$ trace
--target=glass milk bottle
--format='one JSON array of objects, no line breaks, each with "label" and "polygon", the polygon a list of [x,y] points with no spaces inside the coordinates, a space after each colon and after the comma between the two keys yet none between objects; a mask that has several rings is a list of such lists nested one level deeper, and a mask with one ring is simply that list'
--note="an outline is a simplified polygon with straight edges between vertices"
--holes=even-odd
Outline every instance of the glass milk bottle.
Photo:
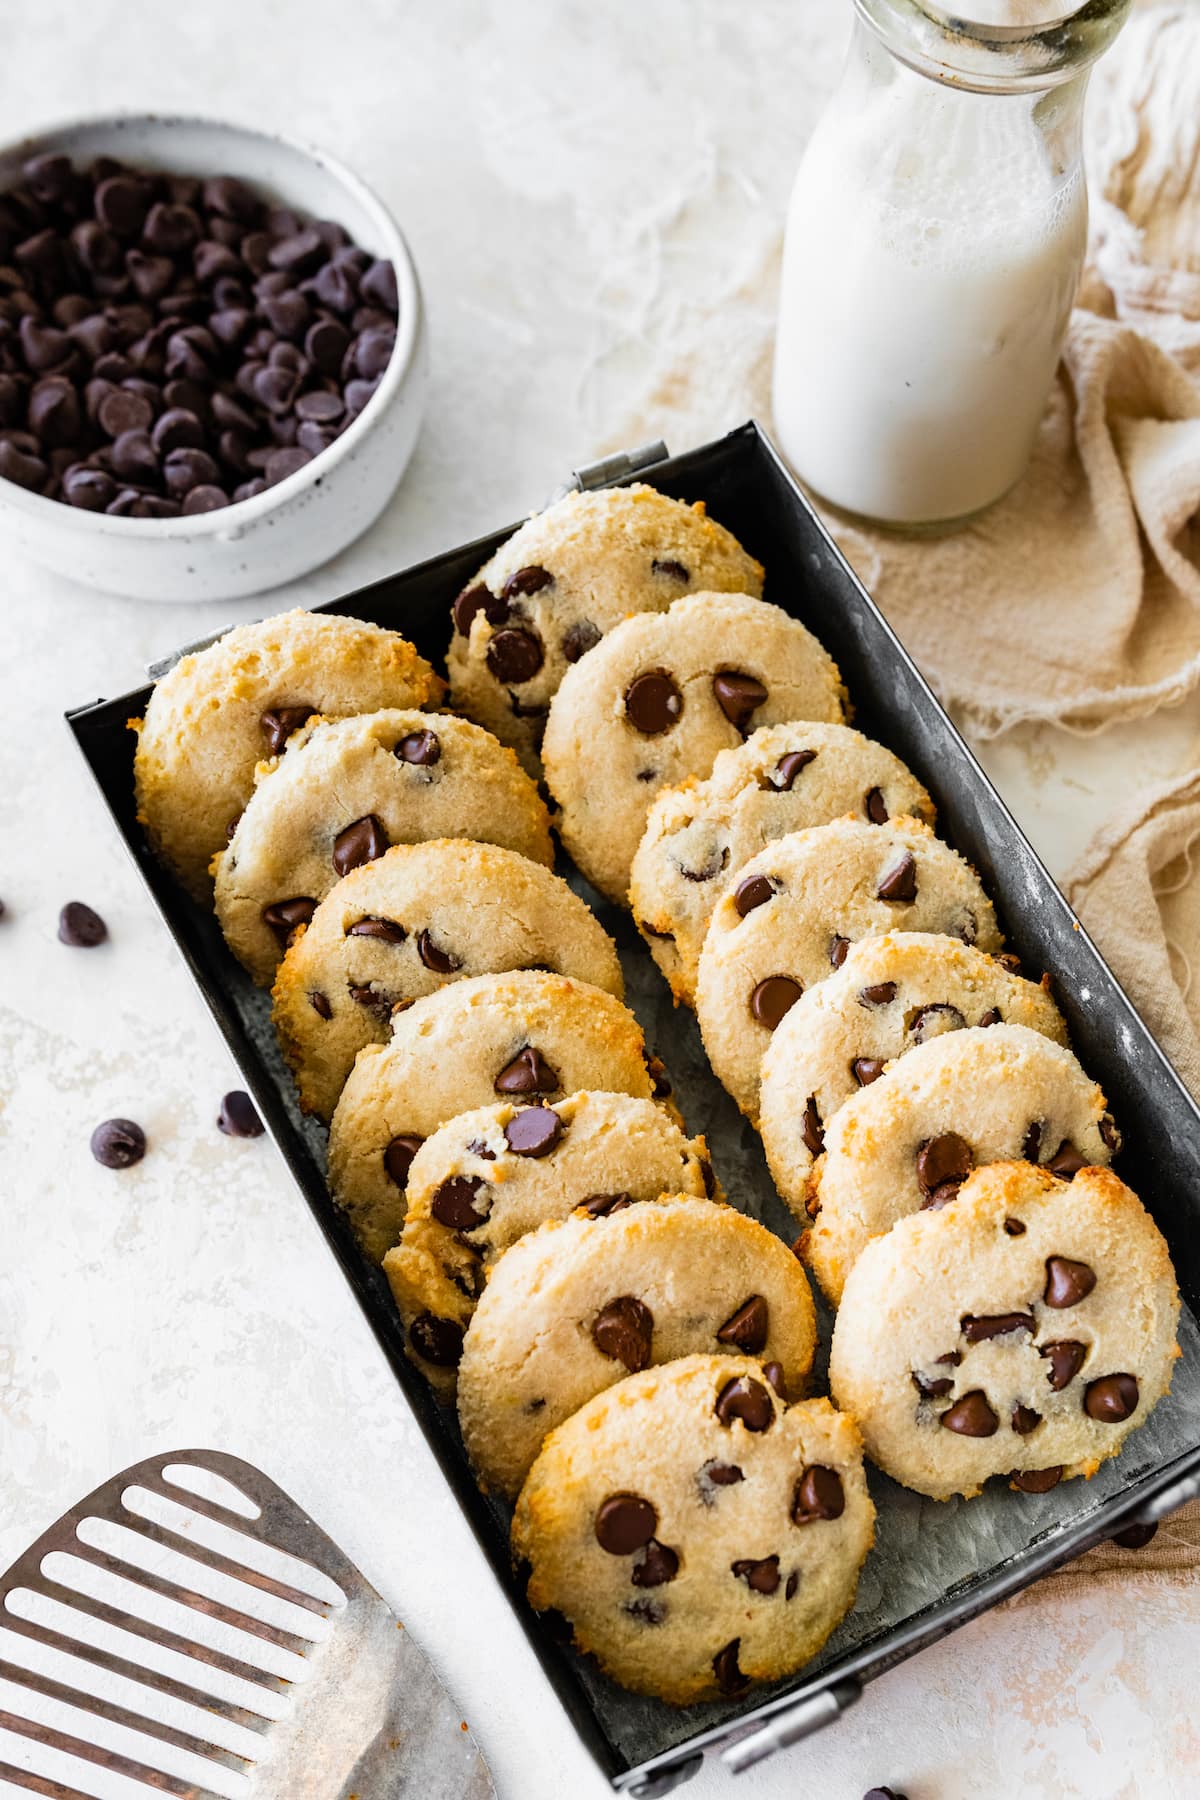
[{"label": "glass milk bottle", "polygon": [[1080,130],[1089,69],[1123,24],[1131,0],[1096,0],[1064,17],[1061,0],[1048,0],[1058,19],[1047,20],[1045,0],[974,0],[981,22],[943,13],[929,0],[856,0],[853,39],[841,84],[817,126],[797,174],[788,217],[773,388],[776,439],[795,472],[825,501],[876,521],[911,526],[964,518],[994,502],[1018,480],[1028,461],[1058,360],[1085,249],[1087,216]]}]

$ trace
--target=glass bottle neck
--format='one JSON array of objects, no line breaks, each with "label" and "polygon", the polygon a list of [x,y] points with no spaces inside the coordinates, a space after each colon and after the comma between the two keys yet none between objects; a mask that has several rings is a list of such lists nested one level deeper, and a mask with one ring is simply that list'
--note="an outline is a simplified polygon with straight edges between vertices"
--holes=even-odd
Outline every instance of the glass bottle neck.
[{"label": "glass bottle neck", "polygon": [[988,14],[986,21],[968,21],[932,0],[854,0],[857,16],[897,59],[925,77],[947,86],[982,93],[1043,92],[1083,76],[1118,34],[1129,12],[1133,0],[1093,0],[1056,18],[1043,15],[1061,10],[1062,0],[978,0],[977,10]]}]

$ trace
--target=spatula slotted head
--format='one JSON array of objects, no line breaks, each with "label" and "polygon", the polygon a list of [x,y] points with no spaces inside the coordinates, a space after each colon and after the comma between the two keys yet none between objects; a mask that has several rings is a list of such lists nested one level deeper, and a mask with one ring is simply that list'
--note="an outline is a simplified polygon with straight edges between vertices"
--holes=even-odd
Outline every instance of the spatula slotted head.
[{"label": "spatula slotted head", "polygon": [[494,1800],[494,1787],[467,1726],[419,1648],[357,1569],[290,1498],[252,1466],[222,1453],[189,1450],[148,1459],[113,1478],[68,1512],[0,1577],[0,1793],[34,1793],[55,1800],[144,1800],[151,1794],[198,1800]]}]

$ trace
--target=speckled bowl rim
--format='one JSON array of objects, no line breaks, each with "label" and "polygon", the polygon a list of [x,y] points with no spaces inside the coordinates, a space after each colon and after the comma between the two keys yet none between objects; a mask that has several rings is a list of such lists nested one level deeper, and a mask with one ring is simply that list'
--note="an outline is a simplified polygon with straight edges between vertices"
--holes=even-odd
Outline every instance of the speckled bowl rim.
[{"label": "speckled bowl rim", "polygon": [[[68,529],[92,530],[141,540],[233,536],[287,504],[323,479],[362,443],[403,388],[419,349],[422,303],[416,264],[398,222],[370,185],[336,157],[294,137],[200,114],[128,112],[77,116],[0,144],[0,159],[26,159],[60,148],[70,134],[112,132],[115,136],[132,127],[162,132],[177,126],[213,133],[228,142],[249,139],[273,145],[327,172],[353,195],[377,228],[382,249],[375,256],[391,261],[397,277],[399,312],[396,341],[380,383],[364,408],[330,446],[299,470],[255,496],[209,512],[164,519],[137,519],[79,508],[28,490],[0,476],[0,502],[28,507],[33,516]],[[230,166],[223,171],[258,185]],[[147,157],[142,165],[153,172],[153,161]]]}]

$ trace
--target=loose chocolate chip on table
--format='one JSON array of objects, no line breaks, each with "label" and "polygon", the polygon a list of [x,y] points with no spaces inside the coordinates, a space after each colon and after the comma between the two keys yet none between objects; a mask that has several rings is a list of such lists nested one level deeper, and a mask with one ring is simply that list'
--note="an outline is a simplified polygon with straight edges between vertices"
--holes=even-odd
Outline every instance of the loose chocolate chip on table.
[{"label": "loose chocolate chip on table", "polygon": [[504,1133],[509,1149],[515,1154],[531,1157],[540,1157],[552,1151],[563,1135],[563,1123],[558,1114],[548,1107],[537,1105],[521,1109],[505,1126]]},{"label": "loose chocolate chip on table", "polygon": [[256,1138],[262,1136],[265,1129],[249,1095],[240,1089],[226,1094],[221,1101],[217,1121],[218,1128],[225,1135],[241,1138]]},{"label": "loose chocolate chip on table", "polygon": [[425,1140],[421,1137],[404,1134],[393,1137],[384,1153],[384,1163],[387,1174],[396,1186],[402,1189],[406,1187],[413,1158]]},{"label": "loose chocolate chip on table", "polygon": [[497,1093],[508,1094],[555,1093],[560,1086],[559,1075],[535,1046],[526,1046],[499,1072],[494,1081],[494,1089]]},{"label": "loose chocolate chip on table", "polygon": [[1042,1414],[1017,1402],[1013,1407],[1010,1420],[1012,1429],[1019,1435],[1029,1435],[1042,1421]]},{"label": "loose chocolate chip on table", "polygon": [[647,736],[659,735],[668,730],[678,722],[683,710],[683,695],[673,679],[665,670],[654,670],[639,676],[630,684],[625,694],[625,711],[631,722],[640,733]]},{"label": "loose chocolate chip on table", "polygon": [[864,1057],[854,1059],[851,1066],[856,1080],[860,1086],[868,1086],[883,1075],[885,1067],[885,1059]]},{"label": "loose chocolate chip on table", "polygon": [[644,1546],[653,1538],[657,1525],[657,1513],[651,1502],[631,1492],[621,1492],[607,1497],[597,1510],[594,1521],[594,1534],[602,1549],[612,1555],[629,1556]]},{"label": "loose chocolate chip on table", "polygon": [[649,1365],[654,1321],[650,1309],[635,1296],[617,1296],[598,1312],[592,1326],[591,1336],[598,1350],[605,1356],[621,1362],[630,1373],[637,1373]]},{"label": "loose chocolate chip on table", "polygon": [[935,1378],[931,1379],[917,1371],[913,1371],[910,1378],[922,1399],[942,1398],[953,1390],[954,1381],[952,1377]]},{"label": "loose chocolate chip on table", "polygon": [[1078,1304],[1091,1293],[1096,1284],[1096,1275],[1088,1264],[1059,1256],[1051,1256],[1046,1261],[1046,1282],[1042,1298],[1046,1305],[1056,1309],[1066,1309]]},{"label": "loose chocolate chip on table", "polygon": [[61,909],[58,920],[58,937],[61,942],[72,947],[94,947],[106,940],[108,934],[105,922],[92,908],[81,902],[73,901],[68,903]]},{"label": "loose chocolate chip on table", "polygon": [[715,1414],[722,1425],[730,1426],[739,1419],[748,1431],[757,1432],[765,1431],[773,1421],[774,1409],[768,1389],[751,1377],[743,1376],[730,1380],[720,1389],[714,1404]]},{"label": "loose chocolate chip on table", "polygon": [[1024,1222],[1014,1217],[1007,1217],[1004,1221],[1003,1228],[1006,1234],[1013,1238],[1025,1234],[1027,1228]]},{"label": "loose chocolate chip on table", "polygon": [[316,910],[317,902],[310,897],[295,897],[269,905],[263,909],[262,917],[266,924],[276,931],[282,943],[286,944],[298,926],[309,924]]},{"label": "loose chocolate chip on table", "polygon": [[769,901],[778,890],[776,882],[772,877],[762,874],[745,878],[735,889],[734,898],[736,909],[741,917],[745,917],[751,912]]},{"label": "loose chocolate chip on table", "polygon": [[1131,1417],[1139,1404],[1139,1385],[1136,1377],[1128,1373],[1117,1373],[1090,1382],[1085,1389],[1084,1409],[1093,1420],[1103,1423],[1117,1423]]},{"label": "loose chocolate chip on table", "polygon": [[876,892],[879,899],[895,903],[910,903],[916,899],[918,889],[915,858],[905,849],[900,858],[882,875]]},{"label": "loose chocolate chip on table", "polygon": [[1046,1359],[1050,1365],[1047,1374],[1051,1389],[1057,1392],[1065,1388],[1083,1366],[1087,1353],[1087,1348],[1083,1343],[1072,1340],[1061,1340],[1039,1345],[1039,1355]]},{"label": "loose chocolate chip on table", "polygon": [[396,744],[394,753],[398,760],[417,766],[431,767],[440,760],[441,748],[439,739],[433,731],[427,729],[406,735]]},{"label": "loose chocolate chip on table", "polygon": [[807,1467],[799,1478],[794,1489],[791,1510],[792,1523],[802,1526],[817,1522],[832,1521],[841,1516],[845,1507],[844,1486],[837,1470],[818,1464]]},{"label": "loose chocolate chip on table", "polygon": [[455,972],[461,965],[459,960],[449,952],[441,949],[427,929],[421,931],[418,937],[418,951],[421,961],[425,967],[438,974],[447,974]]},{"label": "loose chocolate chip on table", "polygon": [[951,1407],[940,1415],[939,1422],[942,1427],[960,1435],[978,1438],[989,1437],[997,1432],[999,1421],[982,1390],[975,1389],[965,1394]]},{"label": "loose chocolate chip on table", "polygon": [[836,935],[830,941],[829,959],[832,967],[837,970],[843,965],[850,948],[850,940],[844,936]]},{"label": "loose chocolate chip on table", "polygon": [[1135,1523],[1114,1534],[1110,1541],[1123,1549],[1137,1550],[1143,1548],[1151,1542],[1158,1530],[1158,1522],[1152,1523]]},{"label": "loose chocolate chip on table", "polygon": [[757,1355],[766,1344],[769,1326],[768,1303],[762,1295],[752,1295],[728,1318],[715,1334],[719,1342],[733,1346],[751,1355]]},{"label": "loose chocolate chip on table", "polygon": [[674,1579],[679,1570],[679,1557],[675,1551],[652,1537],[635,1557],[631,1573],[631,1582],[637,1588],[652,1588],[664,1585]]},{"label": "loose chocolate chip on table", "polygon": [[757,984],[750,997],[750,1008],[754,1017],[769,1030],[774,1031],[788,1011],[800,998],[803,991],[801,984],[789,976],[776,975],[765,978]]},{"label": "loose chocolate chip on table", "polygon": [[871,1008],[886,1005],[895,999],[897,991],[897,984],[891,981],[866,986],[859,991],[858,1000],[860,1005]]},{"label": "loose chocolate chip on table", "polygon": [[824,1148],[824,1138],[823,1123],[817,1104],[815,1095],[811,1095],[806,1099],[802,1120],[802,1138],[811,1155],[815,1157],[820,1155]]},{"label": "loose chocolate chip on table", "polygon": [[773,1555],[762,1559],[738,1559],[731,1564],[731,1573],[737,1578],[743,1580],[752,1591],[766,1595],[773,1594],[779,1586],[779,1555]]},{"label": "loose chocolate chip on table", "polygon": [[1021,1331],[1032,1334],[1036,1327],[1036,1322],[1032,1313],[1013,1312],[999,1315],[965,1315],[961,1321],[961,1330],[968,1344],[975,1344]]},{"label": "loose chocolate chip on table", "polygon": [[1069,1140],[1064,1139],[1054,1154],[1044,1165],[1049,1172],[1061,1178],[1069,1180],[1080,1170],[1087,1166],[1087,1160]]},{"label": "loose chocolate chip on table", "polygon": [[791,791],[799,773],[816,758],[817,752],[813,750],[800,750],[786,753],[778,759],[773,771],[769,776],[767,785],[779,792]]},{"label": "loose chocolate chip on table", "polygon": [[635,1203],[632,1196],[625,1191],[614,1194],[598,1194],[589,1196],[580,1202],[580,1208],[593,1218],[607,1217],[628,1207]]},{"label": "loose chocolate chip on table", "polygon": [[863,1800],[907,1800],[907,1796],[886,1786],[872,1788],[863,1796]]},{"label": "loose chocolate chip on table", "polygon": [[518,570],[503,583],[502,594],[506,600],[522,596],[531,596],[553,583],[554,577],[548,570],[538,565],[529,565]]},{"label": "loose chocolate chip on table", "polygon": [[732,1697],[744,1692],[749,1685],[749,1678],[741,1671],[738,1660],[741,1638],[736,1638],[726,1645],[713,1657],[712,1664],[721,1694]]},{"label": "loose chocolate chip on table", "polygon": [[[435,1191],[431,1201],[431,1213],[439,1222],[456,1231],[470,1231],[485,1223],[490,1211],[491,1199],[487,1184],[479,1177],[451,1176],[444,1180]],[[478,1204],[481,1193],[484,1197],[482,1204]]]},{"label": "loose chocolate chip on table", "polygon": [[332,852],[333,867],[340,877],[355,869],[378,858],[388,849],[389,843],[381,821],[374,815],[366,815],[346,827],[335,839]]},{"label": "loose chocolate chip on table", "polygon": [[714,675],[712,684],[714,696],[723,714],[743,735],[754,711],[768,699],[768,690],[759,680],[743,672],[735,671],[724,671]]},{"label": "loose chocolate chip on table", "polygon": [[113,1118],[100,1123],[91,1134],[90,1147],[94,1159],[104,1167],[115,1170],[128,1168],[141,1161],[147,1148],[143,1129],[134,1122],[124,1118]]},{"label": "loose chocolate chip on table", "polygon": [[1025,1470],[1014,1472],[1011,1478],[1011,1485],[1017,1490],[1032,1494],[1044,1494],[1056,1487],[1062,1478],[1063,1470],[1062,1465],[1035,1470]]},{"label": "loose chocolate chip on table", "polygon": [[882,791],[877,786],[867,792],[864,799],[864,805],[867,818],[872,823],[879,825],[889,822],[889,815]]},{"label": "loose chocolate chip on table", "polygon": [[685,584],[690,580],[690,573],[686,566],[674,559],[662,559],[654,558],[651,563],[652,573]]},{"label": "loose chocolate chip on table", "polygon": [[424,1360],[437,1367],[454,1367],[461,1359],[464,1335],[463,1327],[455,1321],[426,1312],[414,1319],[409,1329],[409,1340],[414,1351]]},{"label": "loose chocolate chip on table", "polygon": [[350,926],[347,931],[346,936],[369,938],[397,946],[405,941],[408,935],[405,927],[395,921],[375,916],[366,916]]},{"label": "loose chocolate chip on table", "polygon": [[309,992],[308,998],[311,1006],[326,1022],[332,1018],[332,1006],[326,995],[318,991]]},{"label": "loose chocolate chip on table", "polygon": [[564,633],[561,642],[562,653],[566,661],[573,664],[600,642],[602,633],[592,621],[584,619],[571,624]]},{"label": "loose chocolate chip on table", "polygon": [[942,1204],[954,1195],[941,1195],[945,1187],[957,1188],[966,1178],[974,1166],[974,1154],[969,1144],[957,1133],[948,1132],[921,1143],[916,1155],[916,1172],[919,1186],[928,1203]]},{"label": "loose chocolate chip on table", "polygon": [[544,650],[540,639],[533,631],[519,627],[507,627],[496,632],[487,646],[486,659],[489,670],[498,681],[506,685],[520,685],[532,679],[542,667],[544,660]]}]

